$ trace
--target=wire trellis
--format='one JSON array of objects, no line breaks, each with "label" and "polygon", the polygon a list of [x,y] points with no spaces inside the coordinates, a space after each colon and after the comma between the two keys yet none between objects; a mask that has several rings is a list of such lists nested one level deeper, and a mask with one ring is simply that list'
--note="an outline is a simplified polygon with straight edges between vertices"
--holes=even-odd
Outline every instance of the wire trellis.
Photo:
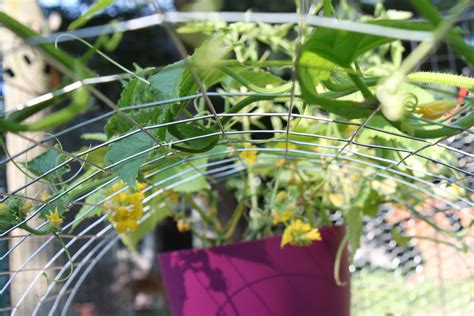
[{"label": "wire trellis", "polygon": [[[39,140],[19,135],[31,143],[28,147],[11,156],[6,156],[0,162],[2,168],[38,148],[59,152],[67,156],[66,160],[44,173],[29,180],[23,186],[2,195],[1,203],[13,197],[43,204],[23,221],[0,233],[0,243],[9,245],[6,251],[0,254],[0,261],[6,262],[17,253],[28,252],[28,256],[16,269],[0,273],[0,295],[13,291],[12,284],[21,274],[28,274],[28,283],[17,301],[0,309],[0,313],[24,315],[68,315],[72,313],[86,281],[95,267],[109,256],[118,256],[120,239],[106,215],[89,219],[86,226],[70,235],[70,231],[82,218],[70,219],[61,229],[60,235],[65,239],[65,247],[57,248],[55,236],[10,235],[24,223],[32,223],[45,208],[63,203],[60,198],[100,174],[107,174],[111,178],[69,202],[65,207],[83,206],[87,208],[82,217],[86,217],[121,192],[113,193],[94,203],[85,202],[87,198],[117,182],[119,178],[112,173],[113,168],[161,148],[169,148],[173,145],[222,136],[215,151],[181,159],[177,150],[167,152],[145,162],[142,167],[150,166],[174,157],[179,159],[175,162],[144,175],[151,184],[142,191],[148,194],[143,200],[144,210],[143,222],[153,215],[153,199],[182,184],[204,177],[216,183],[238,176],[247,168],[239,154],[246,151],[257,151],[259,158],[254,168],[272,168],[278,160],[308,162],[300,169],[316,172],[326,168],[342,168],[358,182],[370,177],[388,180],[381,189],[393,189],[394,184],[409,187],[415,196],[417,192],[422,192],[431,203],[430,207],[417,212],[448,229],[454,226],[448,221],[458,216],[457,226],[466,228],[472,220],[474,205],[471,199],[473,170],[468,167],[474,159],[471,149],[458,148],[455,142],[472,136],[472,130],[463,131],[459,136],[435,142],[371,126],[369,118],[363,122],[346,121],[332,118],[321,112],[310,114],[294,113],[291,105],[286,112],[220,113],[214,109],[210,97],[220,100],[231,97],[276,97],[292,104],[297,97],[294,86],[291,93],[278,94],[246,93],[227,91],[208,92],[203,89],[194,95],[119,108],[94,86],[129,78],[127,73],[78,80],[53,92],[39,96],[18,107],[25,108],[54,97],[68,93],[85,86],[110,108],[108,112],[55,132]],[[393,250],[391,254],[383,253],[374,259],[372,252],[383,251],[378,237],[385,238],[393,227],[418,233],[423,232],[412,217],[402,216],[389,206],[372,219],[366,219],[363,246],[356,255],[351,269],[353,273],[353,310],[355,314],[366,315],[389,311],[393,304],[408,295],[407,304],[392,312],[405,313],[410,310],[410,304],[416,304],[420,314],[470,314],[474,312],[472,273],[472,230],[466,240],[470,248],[467,254],[456,251],[450,254],[456,264],[466,264],[465,268],[449,266],[451,259],[442,253],[448,251],[445,245],[424,244],[425,240],[413,240],[404,247],[389,237],[387,241]],[[279,118],[288,124],[281,129],[250,129],[229,131],[222,127],[214,133],[182,139],[169,143],[156,139],[153,146],[103,168],[91,162],[86,158],[95,152],[138,133],[153,135],[153,131],[173,125],[212,121],[219,122],[226,117],[236,119]],[[232,22],[299,23],[303,17],[296,14],[245,13],[241,12],[199,13],[169,12],[123,22],[113,26],[107,25],[84,29],[73,32],[76,37],[86,38],[118,31],[131,31],[156,25],[189,21],[208,21],[221,20]],[[76,153],[70,153],[50,144],[58,138],[105,122],[110,117],[118,113],[126,118],[136,129],[120,136],[103,142]],[[212,113],[150,126],[140,126],[128,113],[141,109],[153,108],[184,101],[199,102],[204,99],[208,104]],[[74,163],[89,165],[94,171],[46,202],[21,194],[24,190],[65,166],[75,171]],[[304,23],[379,35],[388,35],[402,40],[417,41],[431,39],[431,32],[402,31],[383,27],[369,27],[365,24],[314,16],[304,16]],[[316,133],[297,132],[290,129],[292,119],[307,123],[317,122],[336,127],[352,127],[357,131],[349,137],[334,137]],[[376,134],[414,141],[417,145],[417,150],[394,146],[385,146],[360,142],[357,136],[368,130]],[[412,157],[443,167],[448,173],[440,174],[419,168],[409,162]],[[453,164],[451,160],[430,156],[422,151],[430,148],[451,154],[457,161],[466,160],[467,165]],[[71,40],[60,33],[42,39],[29,39],[26,44],[35,46],[47,42]],[[366,151],[382,149],[400,154],[400,159],[381,157]],[[464,271],[453,278],[462,285],[446,284],[450,279],[443,276],[449,270],[458,269]],[[181,171],[154,182],[154,176],[162,174],[176,166],[184,166]],[[41,240],[41,245],[32,251],[24,244],[34,238]],[[394,286],[381,297],[372,295],[388,284]],[[467,198],[447,189],[448,185],[467,192]],[[341,223],[341,214],[336,213],[331,216],[335,223]],[[253,143],[257,148],[243,148],[243,143]],[[452,59],[448,54],[449,67],[455,65]],[[435,239],[437,232],[430,232],[429,238]],[[4,53],[14,54],[18,46]],[[409,291],[402,288],[407,284],[411,285]],[[47,224],[43,223],[34,228],[40,229]],[[289,144],[297,145],[299,149],[292,149]],[[284,147],[273,146],[283,142]],[[36,302],[34,306],[28,306],[29,302]],[[440,61],[432,58],[429,63]],[[274,136],[265,140],[264,135]]]}]

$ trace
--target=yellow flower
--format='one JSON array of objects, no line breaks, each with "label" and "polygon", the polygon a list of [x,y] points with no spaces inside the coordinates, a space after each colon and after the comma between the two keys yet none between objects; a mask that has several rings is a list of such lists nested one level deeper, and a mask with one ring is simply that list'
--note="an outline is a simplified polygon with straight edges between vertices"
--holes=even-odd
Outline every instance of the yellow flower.
[{"label": "yellow flower", "polygon": [[274,212],[272,216],[272,221],[273,225],[276,225],[280,223],[285,223],[289,221],[293,216],[293,212],[291,211],[284,211],[280,213],[278,212]]},{"label": "yellow flower", "polygon": [[141,191],[147,186],[143,183],[137,183],[136,186],[139,191],[133,191],[128,189],[117,194],[116,192],[122,189],[125,185],[122,180],[112,185],[110,192],[116,194],[108,201],[103,205],[106,211],[109,221],[113,223],[116,230],[119,233],[134,232],[138,227],[138,222],[143,214],[143,209],[142,200],[144,199],[144,195]]},{"label": "yellow flower", "polygon": [[188,232],[189,231],[191,227],[190,223],[186,220],[182,219],[179,219],[177,222],[177,230],[182,233],[184,232]]},{"label": "yellow flower", "polygon": [[282,248],[287,244],[298,246],[305,246],[310,245],[312,241],[317,240],[321,240],[321,236],[319,230],[304,222],[299,219],[297,219],[285,228],[282,238],[281,243]]},{"label": "yellow flower", "polygon": [[32,206],[32,202],[29,200],[25,200],[22,207],[21,211],[24,216],[26,216],[30,210]]},{"label": "yellow flower", "polygon": [[43,191],[40,195],[40,200],[43,202],[45,202],[51,198],[51,196],[47,191]]},{"label": "yellow flower", "polygon": [[418,104],[415,112],[421,115],[423,118],[433,120],[439,118],[452,109],[456,106],[457,102],[455,101],[450,101],[443,100],[439,101],[434,101],[422,104]]},{"label": "yellow flower", "polygon": [[283,167],[285,165],[286,161],[286,159],[280,158],[276,160],[276,166],[279,168]]},{"label": "yellow flower", "polygon": [[138,191],[141,191],[148,186],[147,185],[146,183],[137,182],[136,185]]},{"label": "yellow flower", "polygon": [[[286,151],[286,142],[279,142],[277,146],[277,148],[281,149],[285,149]],[[295,144],[288,142],[288,150],[296,149],[298,147]]]},{"label": "yellow flower", "polygon": [[334,206],[339,208],[342,207],[344,199],[343,198],[342,194],[338,193],[336,194],[332,194],[332,193],[328,195],[330,201]]},{"label": "yellow flower", "polygon": [[255,150],[250,150],[255,148],[257,148],[256,147],[249,144],[245,144],[245,148],[246,150],[240,153],[239,156],[250,166],[254,164],[256,162],[257,158],[257,151]]},{"label": "yellow flower", "polygon": [[130,220],[126,220],[124,221],[118,222],[115,227],[116,231],[119,233],[123,233],[132,232],[136,230],[138,226],[138,224],[136,221]]},{"label": "yellow flower", "polygon": [[275,198],[277,202],[282,202],[287,199],[288,195],[286,191],[282,191],[278,192],[278,193]]},{"label": "yellow flower", "polygon": [[54,211],[50,211],[47,217],[48,220],[53,227],[59,228],[62,222],[62,219],[57,208],[56,207]]}]

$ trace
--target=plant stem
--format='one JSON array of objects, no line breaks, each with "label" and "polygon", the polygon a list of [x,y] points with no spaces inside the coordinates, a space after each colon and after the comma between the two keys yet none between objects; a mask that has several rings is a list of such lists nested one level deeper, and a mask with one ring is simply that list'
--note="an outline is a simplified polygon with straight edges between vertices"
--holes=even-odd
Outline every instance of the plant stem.
[{"label": "plant stem", "polygon": [[191,194],[187,193],[186,192],[185,197],[186,199],[193,209],[195,209],[200,215],[205,222],[211,226],[215,227],[216,229],[214,220],[210,217],[209,216],[206,211],[201,208],[194,200]]},{"label": "plant stem", "polygon": [[48,235],[53,231],[51,230],[38,230],[29,226],[26,223],[22,225],[19,227],[30,233],[34,235]]},{"label": "plant stem", "polygon": [[374,96],[373,95],[366,84],[359,76],[359,75],[351,73],[348,73],[349,76],[354,83],[361,92],[364,97],[367,101],[372,100]]},{"label": "plant stem", "polygon": [[346,282],[342,282],[340,278],[340,265],[342,260],[342,256],[348,244],[349,240],[349,234],[347,231],[339,246],[337,251],[335,260],[333,273],[335,281],[338,286],[344,286],[348,283]]}]

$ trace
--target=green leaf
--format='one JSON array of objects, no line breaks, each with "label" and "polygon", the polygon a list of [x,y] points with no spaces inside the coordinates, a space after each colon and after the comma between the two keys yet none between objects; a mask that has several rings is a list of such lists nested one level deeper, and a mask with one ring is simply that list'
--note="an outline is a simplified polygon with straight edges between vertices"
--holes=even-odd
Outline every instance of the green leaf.
[{"label": "green leaf", "polygon": [[85,13],[71,23],[68,28],[70,30],[74,30],[82,26],[88,22],[92,17],[112,4],[115,0],[97,0]]},{"label": "green leaf", "polygon": [[[105,212],[101,204],[96,206],[91,210],[92,205],[95,205],[105,198],[104,193],[107,189],[102,189],[89,196],[85,200],[85,204],[81,208],[76,214],[75,219],[76,221],[71,228],[72,232],[80,223],[88,218],[101,215]],[[85,215],[83,215],[87,212],[90,212]]]},{"label": "green leaf", "polygon": [[370,115],[374,111],[376,107],[372,104],[366,103],[367,102],[362,103],[354,101],[342,100],[335,100],[316,95],[312,95],[306,98],[304,96],[303,99],[309,104],[315,104],[321,106],[325,110],[331,113],[342,116],[349,119],[364,118]]},{"label": "green leaf", "polygon": [[[254,85],[264,88],[268,85],[271,85],[275,87],[284,84],[284,81],[280,77],[276,76],[269,72],[260,70],[256,70],[251,68],[238,65],[239,66],[228,66],[231,70],[239,75],[247,81],[252,83]],[[223,86],[227,89],[238,89],[243,85],[231,77],[227,77],[222,82]]]},{"label": "green leaf", "polygon": [[250,90],[261,93],[280,93],[289,91],[292,88],[290,83],[283,85],[284,81],[280,78],[266,71],[259,71],[239,65],[234,66],[226,66],[219,68],[222,72],[230,77],[224,78],[222,85],[227,89],[239,89],[243,86],[247,87]]},{"label": "green leaf", "polygon": [[136,231],[123,234],[120,235],[122,241],[130,250],[134,250],[139,241],[143,239],[149,232],[153,231],[159,222],[166,217],[172,214],[171,209],[163,204],[161,204],[160,207],[154,207],[148,212],[154,212],[139,225]]},{"label": "green leaf", "polygon": [[371,188],[364,182],[357,194],[352,205],[353,208],[360,208],[362,215],[375,216],[378,211],[378,208],[381,202],[381,199],[377,191]]},{"label": "green leaf", "polygon": [[206,152],[210,150],[217,145],[220,136],[219,134],[210,136],[205,136],[217,132],[217,130],[213,128],[208,128],[196,123],[192,123],[188,124],[182,124],[172,125],[168,128],[171,134],[179,139],[186,139],[203,136],[204,137],[195,139],[178,144],[173,144],[173,147],[182,151],[187,152],[193,153]]},{"label": "green leaf", "polygon": [[[89,162],[102,167],[103,166],[105,165],[104,160],[105,155],[107,151],[107,147],[100,147],[93,150],[94,151],[88,153],[87,156],[83,156],[83,159],[87,160]],[[96,168],[88,164],[86,164],[83,166],[87,169],[91,169],[96,172]],[[82,148],[81,151],[83,151],[90,148]]]},{"label": "green leaf", "polygon": [[[153,177],[152,181],[154,184],[167,179],[171,179],[163,183],[161,186],[167,186],[174,183],[183,182],[173,188],[173,191],[184,193],[198,192],[210,188],[210,187],[206,179],[200,172],[195,169],[196,168],[207,163],[207,158],[205,158],[194,160],[190,160],[189,163],[182,163],[183,157],[179,156],[175,156],[168,159],[158,167],[163,170]],[[185,172],[181,176],[180,172]],[[206,169],[199,169],[204,171]],[[171,167],[166,168],[167,166]]]},{"label": "green leaf", "polygon": [[351,253],[353,257],[356,251],[360,245],[360,239],[362,231],[362,210],[357,207],[351,207],[348,211],[346,217],[346,225],[348,226],[349,242],[351,246]]},{"label": "green leaf", "polygon": [[[55,150],[48,150],[39,155],[31,160],[23,164],[26,169],[30,172],[36,176],[40,176],[56,167],[65,161],[65,156]],[[45,178],[51,182],[55,179],[60,180],[63,174],[70,170],[66,166],[62,166],[57,170],[49,174]]]},{"label": "green leaf", "polygon": [[159,72],[151,77],[149,81],[157,96],[160,100],[177,98],[181,96],[181,87],[186,78],[185,77],[185,72],[187,71],[185,63],[182,60],[173,64],[169,65],[164,68]]},{"label": "green leaf", "polygon": [[[148,135],[142,132],[139,132],[114,143],[109,146],[105,159],[106,165],[111,165],[122,160],[139,153],[155,145],[154,140]],[[126,183],[131,187],[135,187],[135,184],[140,166],[144,163],[149,153],[144,153],[112,167],[115,173]]]},{"label": "green leaf", "polygon": [[24,201],[16,198],[10,198],[6,203],[2,203],[2,207],[0,210],[0,232],[6,231],[25,218],[21,211]]},{"label": "green leaf", "polygon": [[[303,56],[305,52],[311,52],[330,62],[347,69],[359,56],[379,46],[395,41],[395,39],[367,34],[348,31],[343,30],[318,27],[304,44],[302,48]],[[377,22],[371,22],[376,24],[381,22]]]},{"label": "green leaf", "polygon": [[303,96],[312,94],[316,91],[316,87],[321,81],[330,79],[331,72],[335,66],[332,62],[309,50],[302,51],[302,53],[298,61],[297,70],[298,68],[298,76],[301,88],[301,92]]},{"label": "green leaf", "polygon": [[340,95],[339,93],[327,92],[323,94],[319,94],[316,89],[317,85],[322,81],[328,80],[332,71],[335,66],[332,62],[311,51],[303,51],[297,63],[297,69],[298,79],[301,91],[301,96],[306,103],[319,105],[326,111],[351,119],[368,117],[374,110],[375,106],[371,104],[358,102],[347,100],[334,100]]},{"label": "green leaf", "polygon": [[363,222],[362,219],[364,215],[374,216],[377,212],[381,200],[377,192],[371,188],[364,182],[362,184],[353,201],[350,208],[347,213],[346,218],[347,218],[346,223],[349,228],[349,240],[353,255],[358,248],[359,248],[360,244],[360,239],[362,231],[362,226]]},{"label": "green leaf", "polygon": [[[151,85],[149,85],[142,81],[137,79],[132,79],[125,87],[121,94],[121,98],[118,102],[118,106],[122,108],[125,107],[153,102],[161,99],[158,91]],[[127,111],[125,114],[134,121],[141,126],[148,126],[162,123],[166,121],[166,114],[171,105],[165,104],[167,105],[160,105],[148,108],[144,108],[136,110]],[[108,138],[118,135],[121,135],[137,127],[129,120],[120,115],[116,114],[108,120],[104,130]],[[166,130],[164,127],[159,129],[155,130],[155,134],[159,139],[164,140]],[[139,72],[143,72],[141,69]]]},{"label": "green leaf", "polygon": [[[355,32],[319,27],[308,39],[302,46],[301,53],[297,61],[297,69],[298,79],[301,89],[301,95],[306,103],[319,105],[327,111],[350,119],[367,117],[374,111],[375,106],[371,104],[349,101],[337,100],[326,98],[317,93],[316,87],[321,81],[329,79],[329,73],[336,65],[348,70],[354,61],[363,54],[371,50],[380,46],[394,41],[395,39]],[[370,23],[376,24],[380,21],[375,21]]]},{"label": "green leaf", "polygon": [[[136,123],[142,127],[149,126],[166,122],[166,116],[169,106],[165,105],[167,106],[135,110],[127,112],[125,115],[129,118],[133,119]],[[136,126],[130,121],[118,115],[115,115],[108,121],[105,127],[106,134],[110,138],[114,136],[122,135],[132,130],[136,129]],[[149,131],[158,137],[161,141],[165,139],[166,132],[166,128],[159,128],[157,129],[151,130]]]}]

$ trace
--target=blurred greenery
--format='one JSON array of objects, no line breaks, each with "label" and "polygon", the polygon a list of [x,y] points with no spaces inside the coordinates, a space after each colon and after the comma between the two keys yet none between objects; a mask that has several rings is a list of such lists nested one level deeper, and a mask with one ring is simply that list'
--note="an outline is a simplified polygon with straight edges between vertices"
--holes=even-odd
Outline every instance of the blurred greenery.
[{"label": "blurred greenery", "polygon": [[[351,279],[352,295],[352,315],[358,316],[379,315],[436,315],[441,314],[441,307],[446,311],[456,311],[456,315],[468,315],[472,310],[472,303],[474,287],[474,277],[458,280],[445,280],[442,288],[437,281],[430,279],[426,279],[421,282],[415,282],[416,275],[410,276],[405,276],[397,274],[396,272],[363,270],[354,274]],[[443,295],[444,299],[440,299]]]}]

